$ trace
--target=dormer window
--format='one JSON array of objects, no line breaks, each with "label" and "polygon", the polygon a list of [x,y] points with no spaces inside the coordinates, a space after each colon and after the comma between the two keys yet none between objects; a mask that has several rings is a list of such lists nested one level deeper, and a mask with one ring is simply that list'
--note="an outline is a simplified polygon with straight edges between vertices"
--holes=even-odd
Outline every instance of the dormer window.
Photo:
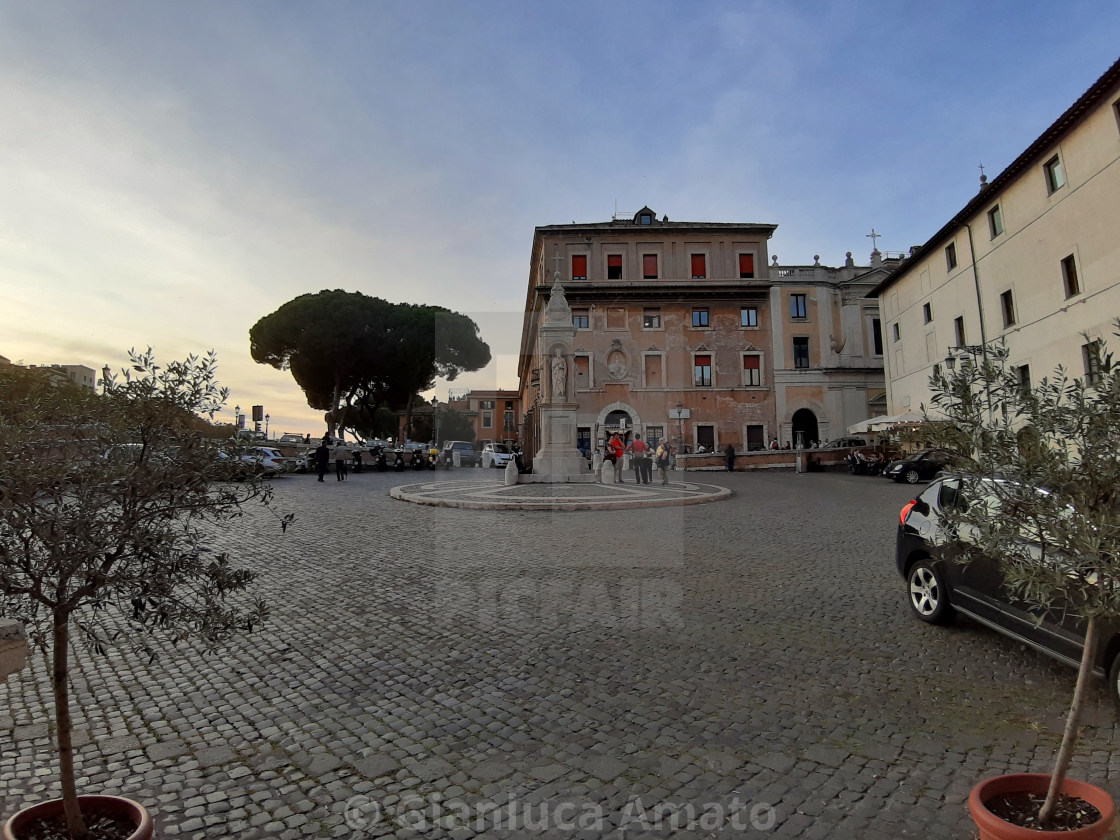
[{"label": "dormer window", "polygon": [[642,225],[651,225],[653,220],[652,214],[646,213],[642,213],[639,217],[639,223]]}]

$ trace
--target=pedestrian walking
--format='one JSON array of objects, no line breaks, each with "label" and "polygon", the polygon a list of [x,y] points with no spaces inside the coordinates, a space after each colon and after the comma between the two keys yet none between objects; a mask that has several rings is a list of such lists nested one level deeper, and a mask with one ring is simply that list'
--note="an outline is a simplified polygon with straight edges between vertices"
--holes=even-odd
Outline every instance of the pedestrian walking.
[{"label": "pedestrian walking", "polygon": [[729,443],[725,449],[725,453],[727,461],[727,471],[732,472],[734,469],[735,451],[733,445]]},{"label": "pedestrian walking", "polygon": [[325,438],[314,452],[315,463],[319,482],[323,482],[325,474],[328,468],[330,457],[330,451]]},{"label": "pedestrian walking", "polygon": [[348,473],[348,462],[351,457],[350,449],[341,441],[332,449],[332,456],[335,462],[337,481],[345,481]]}]

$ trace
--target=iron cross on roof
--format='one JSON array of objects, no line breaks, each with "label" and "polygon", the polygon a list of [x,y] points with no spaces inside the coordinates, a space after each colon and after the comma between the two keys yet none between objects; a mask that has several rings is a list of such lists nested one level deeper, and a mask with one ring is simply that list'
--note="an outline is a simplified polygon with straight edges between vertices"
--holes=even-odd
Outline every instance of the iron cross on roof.
[{"label": "iron cross on roof", "polygon": [[868,238],[872,238],[873,242],[873,250],[877,250],[877,239],[883,235],[877,233],[873,227],[871,233],[866,235]]}]

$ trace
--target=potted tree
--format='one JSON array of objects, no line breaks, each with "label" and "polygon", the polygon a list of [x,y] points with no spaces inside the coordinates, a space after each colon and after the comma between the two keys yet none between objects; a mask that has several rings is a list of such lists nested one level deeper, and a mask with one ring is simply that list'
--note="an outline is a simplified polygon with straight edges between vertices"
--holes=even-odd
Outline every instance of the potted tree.
[{"label": "potted tree", "polygon": [[952,469],[960,475],[962,492],[972,502],[945,510],[943,527],[954,538],[939,548],[945,562],[970,562],[980,555],[995,560],[1009,593],[1038,617],[1059,615],[1073,620],[1084,637],[1080,664],[1061,743],[1049,774],[1025,774],[992,778],[976,786],[969,805],[983,838],[1034,836],[1061,829],[1063,837],[1104,836],[1115,814],[1111,798],[1102,789],[1066,778],[1077,741],[1082,710],[1098,655],[1100,628],[1120,617],[1120,369],[1102,343],[1085,337],[1088,375],[1077,379],[1061,368],[1032,387],[1008,361],[1008,350],[1001,344],[966,349],[959,366],[933,374],[927,441],[966,457]]},{"label": "potted tree", "polygon": [[209,422],[229,395],[217,383],[214,353],[159,366],[150,350],[130,353],[130,366],[119,379],[110,375],[101,395],[51,375],[50,370],[0,366],[0,616],[22,621],[48,661],[54,704],[54,737],[59,755],[61,799],[24,809],[5,824],[5,840],[28,838],[151,837],[152,821],[142,806],[117,797],[79,796],[76,790],[69,673],[72,663],[72,642],[83,642],[96,653],[117,645],[133,655],[155,656],[156,637],[193,641],[211,649],[240,631],[249,631],[267,616],[264,604],[243,594],[255,576],[252,571],[234,568],[226,554],[213,548],[218,528],[238,516],[248,501],[270,502],[270,489],[261,480],[221,481],[243,466],[233,441],[215,444]]}]

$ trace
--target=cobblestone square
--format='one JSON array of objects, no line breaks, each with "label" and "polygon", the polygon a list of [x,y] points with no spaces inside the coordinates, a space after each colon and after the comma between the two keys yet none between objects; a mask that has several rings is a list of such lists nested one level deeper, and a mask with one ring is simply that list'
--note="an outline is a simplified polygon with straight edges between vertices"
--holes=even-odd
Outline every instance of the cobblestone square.
[{"label": "cobblestone square", "polygon": [[[255,567],[273,614],[268,625],[217,655],[167,648],[151,667],[119,652],[97,658],[79,649],[76,684],[80,788],[135,797],[153,810],[159,835],[196,838],[409,837],[645,837],[968,838],[973,832],[964,804],[972,784],[989,774],[1049,768],[1075,673],[968,621],[933,629],[910,617],[892,558],[898,511],[914,490],[885,480],[841,474],[689,473],[687,477],[733,490],[728,501],[674,508],[559,512],[468,510],[414,505],[389,498],[389,488],[416,481],[417,474],[363,472],[342,483],[298,474],[276,480],[276,508],[298,516],[285,535],[267,512],[251,511],[222,539],[240,564]],[[45,670],[37,658],[0,688],[0,813],[58,794]],[[1119,793],[1120,760],[1111,754],[1115,717],[1098,685],[1072,773]],[[490,472],[464,470],[422,480],[478,479]]]}]

